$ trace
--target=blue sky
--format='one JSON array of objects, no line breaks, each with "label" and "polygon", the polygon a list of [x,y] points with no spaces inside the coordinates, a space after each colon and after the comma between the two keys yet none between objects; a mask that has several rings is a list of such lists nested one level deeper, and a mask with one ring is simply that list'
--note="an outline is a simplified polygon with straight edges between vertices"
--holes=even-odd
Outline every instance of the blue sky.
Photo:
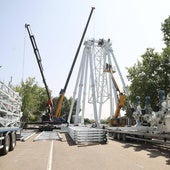
[{"label": "blue sky", "polygon": [[[170,14],[170,0],[94,0],[28,0],[5,0],[7,1],[0,0],[0,19],[1,23],[0,32],[0,67],[0,81],[8,82],[12,76],[14,85],[19,84],[22,79],[26,79],[28,77],[35,77],[41,87],[43,86],[42,79],[38,67],[29,38],[24,26],[26,22],[31,25],[31,28],[34,35],[41,55],[44,72],[49,88],[53,91],[53,96],[58,96],[61,88],[63,88],[83,31],[92,6],[96,8],[91,20],[85,39],[92,38],[98,39],[100,38],[111,39],[112,43],[112,47],[125,80],[127,82],[126,76],[127,74],[125,67],[133,66],[148,47],[157,49],[155,50],[160,52],[164,45],[162,39],[161,24]],[[78,60],[66,93],[66,97],[72,95],[77,74],[77,68],[79,65],[79,60]],[[82,47],[79,56],[81,58],[83,46]]]}]

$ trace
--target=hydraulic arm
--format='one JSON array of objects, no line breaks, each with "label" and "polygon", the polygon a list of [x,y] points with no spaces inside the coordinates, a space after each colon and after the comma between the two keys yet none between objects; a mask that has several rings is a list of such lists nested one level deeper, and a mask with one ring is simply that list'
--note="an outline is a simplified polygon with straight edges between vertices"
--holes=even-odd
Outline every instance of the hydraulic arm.
[{"label": "hydraulic arm", "polygon": [[113,71],[112,66],[110,64],[106,64],[106,67],[104,71],[107,72],[109,72],[111,74],[111,78],[117,93],[118,96],[119,94],[118,99],[118,101],[116,107],[116,109],[114,113],[114,118],[118,118],[118,117],[120,113],[121,108],[124,106],[125,94],[122,92],[121,91],[113,75],[113,73],[116,71]]},{"label": "hydraulic arm", "polygon": [[93,11],[93,10],[96,8],[92,7],[90,14],[88,18],[88,20],[84,29],[83,35],[82,36],[77,50],[72,64],[70,70],[65,84],[64,89],[61,89],[59,99],[57,106],[55,115],[54,116],[54,117],[59,118],[61,114],[61,109],[65,94],[70,78],[75,64],[80,50],[83,40],[89,24]]},{"label": "hydraulic arm", "polygon": [[118,100],[118,101],[114,115],[114,118],[118,118],[118,117],[120,113],[121,108],[124,106],[125,95],[121,92],[119,88],[113,75],[112,76],[112,80],[116,89],[119,94],[117,95],[119,95]]}]

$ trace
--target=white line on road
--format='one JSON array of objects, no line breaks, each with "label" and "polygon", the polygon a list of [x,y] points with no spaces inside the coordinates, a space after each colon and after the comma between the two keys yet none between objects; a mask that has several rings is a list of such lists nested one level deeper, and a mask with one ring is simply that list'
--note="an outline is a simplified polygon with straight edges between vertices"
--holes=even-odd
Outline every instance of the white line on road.
[{"label": "white line on road", "polygon": [[31,134],[26,137],[22,137],[20,140],[25,142],[27,140],[33,136],[35,134],[37,134],[35,132]]},{"label": "white line on road", "polygon": [[41,136],[43,132],[42,132],[32,141],[35,141]]},{"label": "white line on road", "polygon": [[48,162],[47,166],[47,170],[52,170],[52,166],[53,152],[53,141],[52,139],[51,146],[49,154]]}]

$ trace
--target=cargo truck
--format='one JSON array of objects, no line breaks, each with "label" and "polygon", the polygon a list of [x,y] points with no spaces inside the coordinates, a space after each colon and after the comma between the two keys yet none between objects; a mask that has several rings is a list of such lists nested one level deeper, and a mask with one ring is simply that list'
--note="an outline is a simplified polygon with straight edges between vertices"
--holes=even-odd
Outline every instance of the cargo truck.
[{"label": "cargo truck", "polygon": [[0,155],[5,155],[10,151],[14,150],[14,149],[16,145],[17,134],[19,134],[21,130],[20,125],[20,119],[22,115],[21,108],[22,101],[21,98],[18,93],[14,90],[13,90],[12,86],[8,85],[6,85],[2,82],[0,80]]}]

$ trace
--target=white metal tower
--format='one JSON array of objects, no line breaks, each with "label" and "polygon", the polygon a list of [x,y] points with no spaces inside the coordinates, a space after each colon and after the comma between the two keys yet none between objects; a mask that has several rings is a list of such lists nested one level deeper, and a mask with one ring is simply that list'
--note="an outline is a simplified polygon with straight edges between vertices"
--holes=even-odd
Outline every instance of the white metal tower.
[{"label": "white metal tower", "polygon": [[[118,65],[113,53],[113,51],[111,45],[110,39],[106,41],[106,40],[103,39],[95,40],[94,39],[92,40],[85,41],[84,45],[84,49],[81,61],[79,70],[75,87],[73,94],[73,100],[70,111],[68,119],[68,123],[70,123],[70,121],[72,113],[75,100],[77,97],[77,104],[75,118],[75,124],[79,124],[79,114],[81,111],[81,124],[84,124],[84,119],[86,104],[87,106],[86,101],[87,101],[92,104],[93,108],[94,119],[99,127],[102,112],[102,108],[104,103],[109,100],[110,104],[109,105],[110,115],[113,115],[114,111],[114,100],[117,104],[118,96],[116,89],[116,88],[112,80],[113,75],[112,74],[113,73],[117,70],[118,74],[118,76],[123,87],[122,92],[126,91],[125,90],[125,84]],[[107,73],[109,68],[111,74]],[[87,96],[87,89],[88,91],[88,99]]]}]

